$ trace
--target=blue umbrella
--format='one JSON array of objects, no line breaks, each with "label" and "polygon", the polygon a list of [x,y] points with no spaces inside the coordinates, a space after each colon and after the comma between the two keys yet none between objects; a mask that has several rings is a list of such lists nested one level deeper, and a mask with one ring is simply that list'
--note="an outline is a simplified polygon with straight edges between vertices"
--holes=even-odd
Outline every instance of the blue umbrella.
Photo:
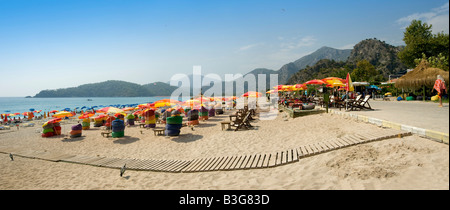
[{"label": "blue umbrella", "polygon": [[380,90],[382,89],[375,85],[371,85],[367,87],[369,88],[367,89],[373,89]]}]

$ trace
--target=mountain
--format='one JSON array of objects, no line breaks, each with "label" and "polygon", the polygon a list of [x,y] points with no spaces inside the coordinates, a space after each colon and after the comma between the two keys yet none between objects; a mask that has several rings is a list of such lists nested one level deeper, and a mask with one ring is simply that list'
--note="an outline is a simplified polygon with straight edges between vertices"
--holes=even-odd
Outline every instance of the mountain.
[{"label": "mountain", "polygon": [[397,74],[402,74],[406,73],[406,66],[398,59],[397,53],[403,49],[403,46],[393,46],[376,39],[367,39],[356,44],[349,54],[348,59],[339,62],[328,59],[324,59],[311,66],[309,66],[293,74],[288,80],[286,84],[296,84],[305,82],[312,79],[318,79],[333,76],[343,78],[345,78],[347,73],[351,73],[356,68],[356,64],[358,61],[365,60],[369,61],[382,75],[386,80],[390,75]]},{"label": "mountain", "polygon": [[358,61],[365,60],[369,61],[378,70],[382,73],[385,78],[393,74],[406,73],[407,68],[400,60],[397,55],[405,46],[393,46],[375,38],[373,39],[367,39],[362,41],[355,45],[348,58],[348,63],[355,65]]},{"label": "mountain", "polygon": [[315,79],[320,79],[328,77],[334,77],[345,78],[348,71],[351,71],[346,62],[342,61],[337,61],[325,59],[321,59],[323,60],[318,61],[315,65],[309,66],[299,71],[290,77],[286,84],[290,84],[290,85],[303,83],[310,80]]},{"label": "mountain", "polygon": [[312,53],[296,60],[296,61],[291,62],[284,65],[277,71],[268,69],[260,68],[251,71],[246,74],[254,74],[255,76],[258,74],[266,74],[266,78],[268,79],[270,74],[278,74],[278,84],[286,84],[290,77],[294,74],[300,70],[312,65],[316,64],[319,60],[326,59],[338,61],[346,61],[348,58],[352,50],[350,49],[346,49],[342,50],[336,49],[329,47],[324,46]]},{"label": "mountain", "polygon": [[43,90],[38,93],[33,97],[129,97],[162,96],[167,96],[171,94],[176,88],[171,86],[168,84],[160,82],[157,82],[144,85],[141,85],[129,82],[113,80],[103,82],[87,84],[81,85],[77,87],[64,88],[55,90]]},{"label": "mountain", "polygon": [[[323,47],[312,53],[287,64],[283,65],[280,69],[275,70],[264,68],[258,68],[251,71],[243,76],[254,74],[258,83],[258,75],[262,74],[266,76],[266,89],[270,89],[270,74],[278,74],[278,84],[291,84],[302,83],[311,79],[333,76],[344,78],[348,71],[350,74],[356,67],[357,62],[364,59],[368,61],[387,78],[389,75],[402,73],[406,71],[406,67],[398,59],[397,54],[403,47],[396,47],[376,39],[366,39],[355,45],[353,49],[341,50],[328,47]],[[112,80],[103,82],[81,85],[77,87],[66,88],[54,90],[43,90],[33,97],[123,97],[156,96],[168,96],[179,87],[171,86],[167,83],[158,82],[141,85],[123,81]],[[235,93],[236,81],[229,83],[222,82],[222,89],[224,94],[227,86],[227,93]],[[200,90],[192,90],[193,84],[192,75],[189,75],[191,95],[196,95]],[[208,84],[203,84],[202,91],[204,94],[210,88]],[[237,83],[244,85],[244,92],[248,92],[248,85],[246,81],[245,83]],[[206,77],[202,76],[202,80]]]},{"label": "mountain", "polygon": [[350,54],[351,49],[346,49],[342,50],[336,49],[329,47],[324,46],[312,53],[287,64],[283,65],[279,70],[274,70],[262,68],[255,69],[244,75],[253,74],[257,80],[259,74],[266,74],[266,89],[270,89],[270,74],[278,74],[278,84],[287,84],[289,79],[300,70],[316,64],[319,60],[327,59],[337,61],[346,61]]},{"label": "mountain", "polygon": [[346,61],[349,57],[352,50],[353,49],[347,49],[341,50],[328,47],[325,46],[312,53],[297,60],[293,63],[298,67],[296,68],[302,69],[308,66],[311,66],[315,64],[320,60],[325,59],[337,61]]}]

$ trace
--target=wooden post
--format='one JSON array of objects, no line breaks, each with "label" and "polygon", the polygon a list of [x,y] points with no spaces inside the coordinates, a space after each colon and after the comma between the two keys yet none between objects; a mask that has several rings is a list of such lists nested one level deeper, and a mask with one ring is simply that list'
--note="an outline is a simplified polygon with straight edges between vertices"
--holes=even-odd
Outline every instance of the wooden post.
[{"label": "wooden post", "polygon": [[425,96],[426,98],[425,93],[425,86],[423,86],[423,100],[425,103]]}]

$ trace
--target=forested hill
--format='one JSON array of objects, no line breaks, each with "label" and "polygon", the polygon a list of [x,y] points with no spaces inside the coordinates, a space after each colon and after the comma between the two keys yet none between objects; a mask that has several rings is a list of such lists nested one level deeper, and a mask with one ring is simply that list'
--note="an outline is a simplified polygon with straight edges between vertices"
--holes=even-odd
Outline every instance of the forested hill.
[{"label": "forested hill", "polygon": [[374,66],[377,72],[377,80],[386,81],[389,75],[404,74],[407,68],[400,60],[397,55],[404,47],[402,46],[393,46],[376,39],[366,39],[355,45],[346,61],[335,61],[328,59],[324,59],[311,66],[302,69],[291,76],[287,82],[287,84],[296,84],[305,82],[312,79],[319,79],[327,77],[335,77],[346,78],[347,73],[351,73],[355,69],[358,62],[363,60],[367,61]]},{"label": "forested hill", "polygon": [[113,80],[103,82],[88,84],[81,85],[77,87],[65,88],[54,90],[43,90],[38,93],[33,97],[139,97],[162,96],[170,96],[171,94],[177,87],[173,87],[166,83],[158,82],[141,85],[129,82]]}]

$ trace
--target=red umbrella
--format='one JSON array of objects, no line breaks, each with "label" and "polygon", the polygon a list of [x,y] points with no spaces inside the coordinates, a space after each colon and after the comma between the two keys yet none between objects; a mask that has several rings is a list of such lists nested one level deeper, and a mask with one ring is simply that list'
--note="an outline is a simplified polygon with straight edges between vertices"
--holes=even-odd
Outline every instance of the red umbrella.
[{"label": "red umbrella", "polygon": [[328,77],[321,80],[326,82],[328,80],[338,80],[342,82],[343,83],[347,82],[345,81],[347,80],[343,79],[336,77]]},{"label": "red umbrella", "polygon": [[94,118],[96,119],[100,119],[108,116],[109,115],[102,114]]},{"label": "red umbrella", "polygon": [[312,85],[310,84],[320,85],[325,84],[325,82],[321,80],[313,79],[315,80],[311,80],[304,83],[306,85]]},{"label": "red umbrella", "polygon": [[98,112],[109,113],[113,113],[113,114],[117,113],[121,113],[125,115],[127,114],[121,109],[120,109],[113,107],[106,107],[98,110],[96,111]]},{"label": "red umbrella", "polygon": [[84,119],[89,118],[89,115],[85,114],[82,115],[77,118],[81,119]]},{"label": "red umbrella", "polygon": [[48,121],[46,122],[49,123],[56,123],[62,121],[62,118],[54,118]]},{"label": "red umbrella", "polygon": [[51,110],[53,111],[49,111],[49,113],[55,113],[59,111],[56,110]]},{"label": "red umbrella", "polygon": [[302,84],[296,84],[295,87],[297,89],[301,89],[299,88],[303,89],[307,89],[306,85]]},{"label": "red umbrella", "polygon": [[349,72],[347,75],[346,81],[346,85],[345,90],[348,91],[354,91],[354,86],[353,86],[351,78]]},{"label": "red umbrella", "polygon": [[238,97],[234,96],[232,96],[227,98],[226,97],[226,101],[235,100],[237,100]]},{"label": "red umbrella", "polygon": [[262,97],[262,94],[260,92],[250,91],[248,92],[243,94],[241,97]]}]

